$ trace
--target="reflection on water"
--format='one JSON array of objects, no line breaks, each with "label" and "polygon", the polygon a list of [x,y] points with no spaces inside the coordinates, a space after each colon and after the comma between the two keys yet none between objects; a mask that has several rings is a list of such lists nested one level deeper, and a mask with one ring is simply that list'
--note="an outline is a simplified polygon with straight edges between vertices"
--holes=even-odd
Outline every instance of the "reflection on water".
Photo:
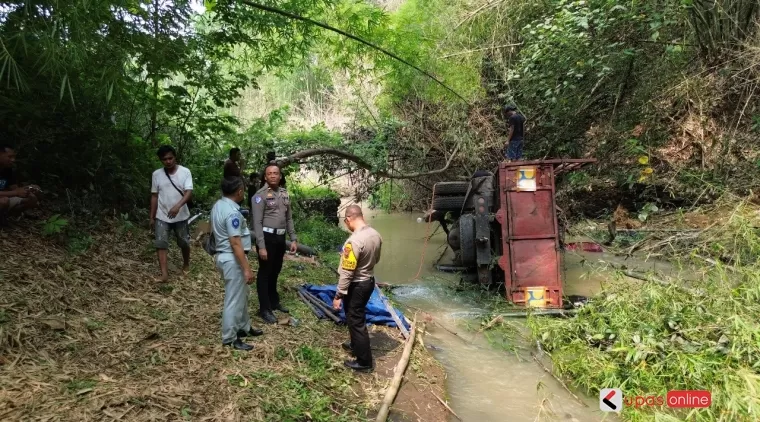
[{"label": "reflection on water", "polygon": [[[438,324],[427,324],[425,344],[432,347],[436,356],[447,370],[447,389],[451,407],[465,422],[540,421],[588,421],[613,420],[599,410],[597,398],[583,398],[589,407],[584,407],[572,398],[557,382],[532,360],[530,343],[517,335],[500,347],[493,346],[484,336],[466,328],[466,324],[478,324],[487,310],[469,296],[455,293],[452,287],[459,281],[456,275],[437,272],[433,266],[445,247],[445,235],[440,229],[428,242],[419,279],[414,279],[419,268],[426,235],[434,230],[439,224],[416,223],[417,214],[385,214],[365,210],[365,216],[369,224],[380,232],[384,240],[381,260],[375,272],[380,281],[403,286],[393,289],[394,297],[404,306],[421,310],[431,315]],[[585,280],[579,276],[585,271],[573,268],[567,275],[574,278],[574,286],[578,291],[590,293],[598,289],[599,281]],[[524,321],[514,319],[515,332],[525,331]],[[440,263],[449,263],[453,255],[449,250]],[[565,262],[572,267],[572,262]]]}]

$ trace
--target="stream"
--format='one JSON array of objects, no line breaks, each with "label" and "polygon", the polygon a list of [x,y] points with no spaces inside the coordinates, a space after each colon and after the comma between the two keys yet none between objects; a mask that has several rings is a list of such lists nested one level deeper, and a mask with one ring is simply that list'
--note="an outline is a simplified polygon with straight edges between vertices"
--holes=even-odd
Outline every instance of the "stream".
[{"label": "stream", "polygon": [[[447,391],[451,407],[464,422],[583,421],[615,420],[612,415],[600,412],[597,398],[580,397],[589,407],[583,406],[533,360],[529,352],[534,349],[529,341],[519,335],[528,331],[523,319],[508,320],[515,328],[515,337],[505,341],[491,341],[483,334],[477,334],[477,328],[487,309],[471,294],[459,294],[455,289],[459,281],[459,276],[436,271],[434,264],[445,248],[445,234],[440,228],[424,247],[428,231],[434,232],[439,224],[417,223],[418,214],[389,214],[365,209],[365,219],[383,235],[382,259],[376,268],[377,280],[395,285],[393,294],[411,320],[415,309],[431,315],[437,324],[428,323],[425,344],[444,367],[447,374]],[[600,278],[590,277],[582,266],[582,255],[577,255],[572,259],[566,259],[565,279],[567,294],[592,294],[600,288]],[[439,262],[449,263],[454,254],[449,249]],[[424,248],[425,252],[423,264],[420,268],[421,254]],[[489,300],[498,300],[494,292]]]}]

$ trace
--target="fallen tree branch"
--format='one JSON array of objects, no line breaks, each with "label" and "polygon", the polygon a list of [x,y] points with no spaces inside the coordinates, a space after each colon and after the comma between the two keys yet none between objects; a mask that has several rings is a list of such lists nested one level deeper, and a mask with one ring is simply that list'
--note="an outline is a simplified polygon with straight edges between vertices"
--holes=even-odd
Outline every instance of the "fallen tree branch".
[{"label": "fallen tree branch", "polygon": [[402,355],[395,369],[395,373],[381,405],[379,412],[376,418],[376,422],[386,422],[389,414],[390,408],[399,390],[403,376],[407,368],[415,340],[417,325],[417,314],[415,314],[410,335],[406,342]]},{"label": "fallen tree branch", "polygon": [[369,171],[374,176],[395,179],[411,179],[439,174],[445,172],[450,166],[458,152],[461,145],[457,144],[448,159],[444,167],[439,169],[426,172],[411,173],[405,174],[392,174],[383,170],[375,170],[372,165],[362,158],[344,150],[333,148],[316,148],[303,150],[277,160],[275,160],[278,165],[282,167],[295,163],[299,163],[303,159],[317,155],[330,155],[354,162],[359,167]]}]

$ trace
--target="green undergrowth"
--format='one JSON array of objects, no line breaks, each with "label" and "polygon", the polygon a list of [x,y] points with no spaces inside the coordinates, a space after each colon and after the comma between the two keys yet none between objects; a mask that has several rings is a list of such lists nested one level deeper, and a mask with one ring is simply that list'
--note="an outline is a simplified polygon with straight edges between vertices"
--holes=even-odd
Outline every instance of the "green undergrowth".
[{"label": "green undergrowth", "polygon": [[[665,398],[669,390],[706,390],[712,393],[712,406],[704,409],[674,409],[667,406],[623,406],[622,419],[628,421],[760,421],[760,266],[757,262],[756,253],[760,240],[754,221],[756,210],[742,205],[717,214],[727,216],[724,221],[714,218],[715,225],[686,244],[684,240],[672,243],[679,253],[671,258],[689,261],[696,274],[704,274],[688,286],[685,280],[663,284],[613,277],[595,297],[572,318],[530,317],[527,322],[533,336],[551,357],[557,373],[593,397],[603,388],[621,388],[625,396],[657,396]],[[713,256],[717,265],[708,264],[707,256]]]},{"label": "green undergrowth", "polygon": [[337,267],[339,260],[339,250],[344,241],[348,238],[349,233],[332,223],[327,221],[319,215],[297,220],[295,223],[296,229],[300,242],[317,250],[320,260],[327,265]]}]

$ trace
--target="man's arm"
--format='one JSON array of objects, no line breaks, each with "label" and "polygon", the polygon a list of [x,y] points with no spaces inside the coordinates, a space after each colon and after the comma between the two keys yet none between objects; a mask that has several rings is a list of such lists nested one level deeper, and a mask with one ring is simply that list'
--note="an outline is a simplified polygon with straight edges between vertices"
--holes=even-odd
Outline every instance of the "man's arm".
[{"label": "man's arm", "polygon": [[252,273],[244,251],[241,239],[242,233],[242,216],[237,213],[231,213],[226,219],[226,227],[229,238],[230,244],[233,250],[233,254],[244,273],[246,281],[249,285],[252,280]]},{"label": "man's arm", "polygon": [[346,295],[349,286],[354,276],[354,273],[357,267],[360,245],[354,241],[352,242],[348,242],[344,245],[343,252],[338,270],[339,276],[337,291],[339,295]]},{"label": "man's arm", "polygon": [[179,209],[183,206],[189,201],[192,195],[192,190],[186,190],[183,196],[179,202],[173,207]]},{"label": "man's arm", "polygon": [[507,141],[508,143],[511,142],[514,132],[514,127],[512,126],[510,126],[508,135],[508,139]]},{"label": "man's arm", "polygon": [[151,221],[155,220],[157,212],[158,204],[158,193],[152,193],[151,195],[150,210],[150,219]]},{"label": "man's arm", "polygon": [[192,175],[189,170],[185,169],[187,172],[186,176],[183,181],[182,189],[184,190],[184,194],[181,200],[175,205],[178,209],[185,205],[192,197],[193,186]]},{"label": "man's arm", "polygon": [[0,197],[20,197],[24,198],[28,196],[28,190],[24,188],[19,188],[19,187],[15,185],[10,187],[12,188],[9,190],[0,191]]},{"label": "man's arm", "polygon": [[253,219],[252,220],[255,240],[257,245],[260,250],[265,248],[264,234],[263,229],[264,207],[265,206],[264,201],[260,194],[255,194],[252,198],[252,205],[251,203]]}]

